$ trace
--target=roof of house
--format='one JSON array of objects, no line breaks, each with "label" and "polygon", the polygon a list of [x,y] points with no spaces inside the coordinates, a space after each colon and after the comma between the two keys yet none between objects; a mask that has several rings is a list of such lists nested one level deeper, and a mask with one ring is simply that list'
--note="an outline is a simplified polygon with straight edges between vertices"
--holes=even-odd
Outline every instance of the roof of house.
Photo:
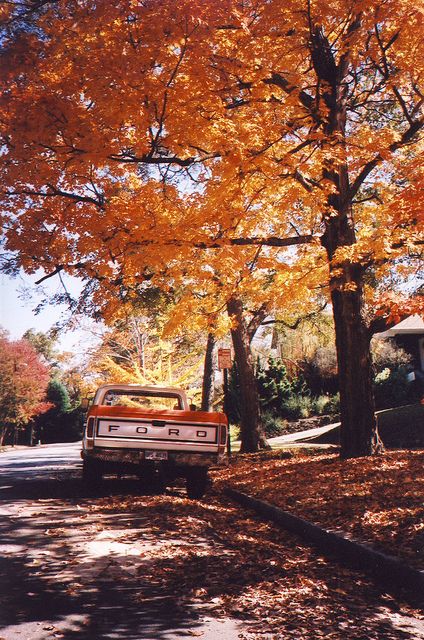
[{"label": "roof of house", "polygon": [[384,332],[375,335],[376,338],[384,338],[393,337],[397,335],[414,334],[424,334],[424,322],[423,318],[418,315],[412,315],[408,317]]}]

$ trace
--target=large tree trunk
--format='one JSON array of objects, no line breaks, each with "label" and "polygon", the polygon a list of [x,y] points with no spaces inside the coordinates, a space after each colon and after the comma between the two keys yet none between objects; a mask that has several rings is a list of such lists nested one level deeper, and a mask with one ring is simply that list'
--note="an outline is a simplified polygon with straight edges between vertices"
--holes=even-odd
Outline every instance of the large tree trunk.
[{"label": "large tree trunk", "polygon": [[370,455],[384,450],[378,436],[373,393],[373,375],[370,348],[370,334],[363,316],[363,296],[360,267],[349,264],[343,266],[343,275],[331,277],[331,295],[336,334],[336,340],[340,395],[341,423],[341,458],[347,458]]},{"label": "large tree trunk", "polygon": [[341,424],[341,458],[347,458],[371,455],[383,451],[383,446],[378,436],[373,391],[373,375],[370,348],[370,332],[364,316],[364,308],[363,265],[349,260],[338,261],[337,249],[352,245],[356,242],[354,230],[349,211],[347,192],[348,187],[346,169],[341,167],[338,181],[339,193],[332,196],[329,201],[333,209],[338,212],[338,216],[328,216],[326,222],[326,231],[322,238],[322,243],[327,252],[330,269],[330,287],[335,327],[340,396]]},{"label": "large tree trunk", "polygon": [[208,336],[204,362],[204,368],[202,388],[202,392],[201,411],[211,411],[213,406],[214,394],[214,358],[213,358],[216,341],[215,335],[209,332]]},{"label": "large tree trunk", "polygon": [[231,334],[239,377],[240,386],[241,436],[241,452],[246,453],[255,452],[268,446],[262,431],[262,426],[260,416],[259,399],[254,371],[254,366],[249,337],[243,314],[243,305],[240,299],[233,297],[227,303],[227,311],[232,320]]},{"label": "large tree trunk", "polygon": [[[369,334],[364,315],[363,286],[363,268],[360,263],[340,255],[340,249],[346,249],[356,243],[353,209],[353,194],[349,181],[346,147],[346,99],[349,82],[349,49],[336,61],[332,49],[321,27],[311,24],[311,56],[322,94],[322,99],[328,110],[326,117],[321,122],[326,138],[328,156],[324,163],[322,179],[334,185],[327,198],[327,208],[323,216],[325,231],[321,239],[327,253],[330,271],[330,285],[336,334],[336,342],[339,377],[341,412],[341,458],[347,458],[368,455],[383,450],[378,438],[372,384],[372,369]],[[353,17],[348,32],[350,37],[360,25],[361,18],[359,14]]]}]

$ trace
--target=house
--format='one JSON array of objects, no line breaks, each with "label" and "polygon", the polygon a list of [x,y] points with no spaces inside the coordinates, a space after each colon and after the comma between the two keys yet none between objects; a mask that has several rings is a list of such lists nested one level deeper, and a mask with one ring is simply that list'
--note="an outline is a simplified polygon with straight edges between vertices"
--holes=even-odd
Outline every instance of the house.
[{"label": "house", "polygon": [[412,356],[414,369],[417,373],[424,374],[424,319],[418,315],[413,315],[408,317],[386,331],[375,335],[377,339],[393,338],[397,345],[401,347]]}]

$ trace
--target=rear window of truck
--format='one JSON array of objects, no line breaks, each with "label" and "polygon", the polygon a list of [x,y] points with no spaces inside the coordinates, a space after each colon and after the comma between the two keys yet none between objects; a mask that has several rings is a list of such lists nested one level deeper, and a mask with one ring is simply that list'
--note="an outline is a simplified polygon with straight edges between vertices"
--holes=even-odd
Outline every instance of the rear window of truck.
[{"label": "rear window of truck", "polygon": [[102,405],[111,406],[122,406],[137,409],[173,410],[174,409],[179,410],[183,409],[181,398],[177,395],[161,393],[156,394],[148,392],[139,392],[114,390],[106,392]]}]

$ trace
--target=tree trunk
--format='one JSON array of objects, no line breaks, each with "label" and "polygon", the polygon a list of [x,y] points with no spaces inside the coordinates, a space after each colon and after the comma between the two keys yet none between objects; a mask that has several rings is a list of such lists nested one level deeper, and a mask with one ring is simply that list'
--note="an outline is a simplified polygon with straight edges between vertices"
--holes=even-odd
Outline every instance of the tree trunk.
[{"label": "tree trunk", "polygon": [[[330,271],[330,286],[335,326],[340,393],[341,415],[341,457],[346,458],[369,455],[382,450],[377,431],[372,384],[372,369],[369,334],[364,315],[363,288],[363,266],[349,258],[339,257],[338,250],[353,246],[356,242],[353,212],[353,193],[350,186],[346,145],[346,101],[348,92],[350,67],[350,50],[348,45],[339,60],[335,59],[331,46],[321,27],[311,23],[311,57],[320,87],[322,100],[329,111],[321,123],[326,137],[328,156],[324,162],[322,178],[333,185],[327,199],[327,208],[323,216],[325,231],[321,239],[327,253]],[[353,15],[349,26],[346,44],[350,44],[349,39],[361,23],[361,14]]]},{"label": "tree trunk", "polygon": [[211,411],[213,407],[214,393],[214,350],[216,342],[215,336],[212,332],[208,334],[204,364],[204,368],[202,388],[202,392],[201,411]]},{"label": "tree trunk", "polygon": [[335,328],[340,396],[341,430],[341,454],[342,459],[371,455],[382,452],[384,448],[378,436],[373,390],[373,374],[370,347],[370,332],[364,316],[364,292],[363,277],[364,267],[359,263],[347,259],[340,262],[337,256],[337,250],[354,244],[356,239],[350,210],[351,206],[348,196],[348,184],[346,167],[340,167],[337,181],[339,192],[329,197],[329,204],[337,212],[337,216],[326,216],[326,230],[322,238],[322,243],[327,252],[330,271],[330,288]]},{"label": "tree trunk", "polygon": [[[375,413],[373,390],[373,377],[369,331],[362,315],[363,307],[361,276],[354,273],[361,270],[350,263],[343,268],[344,278],[333,277],[331,295],[335,325],[340,394],[341,424],[341,458],[347,458],[371,455],[382,451],[383,447],[378,435]],[[351,285],[346,287],[346,281]]]},{"label": "tree trunk", "polygon": [[330,195],[328,201],[334,215],[325,215],[326,230],[322,238],[322,243],[327,252],[330,271],[330,287],[336,336],[336,343],[339,378],[341,418],[341,458],[347,458],[370,455],[383,451],[383,446],[378,436],[373,391],[373,375],[370,348],[370,334],[364,315],[364,295],[363,276],[364,268],[360,263],[347,259],[339,260],[337,251],[355,244],[356,240],[351,211],[352,206],[349,196],[349,184],[346,165],[341,165],[331,176],[336,185],[338,192]]},{"label": "tree trunk", "polygon": [[254,365],[250,345],[249,337],[243,315],[243,305],[240,299],[233,297],[227,302],[227,311],[232,320],[231,334],[238,371],[240,384],[241,424],[241,453],[257,452],[260,448],[268,448],[267,443],[262,431],[259,404],[259,399],[254,371]]}]

